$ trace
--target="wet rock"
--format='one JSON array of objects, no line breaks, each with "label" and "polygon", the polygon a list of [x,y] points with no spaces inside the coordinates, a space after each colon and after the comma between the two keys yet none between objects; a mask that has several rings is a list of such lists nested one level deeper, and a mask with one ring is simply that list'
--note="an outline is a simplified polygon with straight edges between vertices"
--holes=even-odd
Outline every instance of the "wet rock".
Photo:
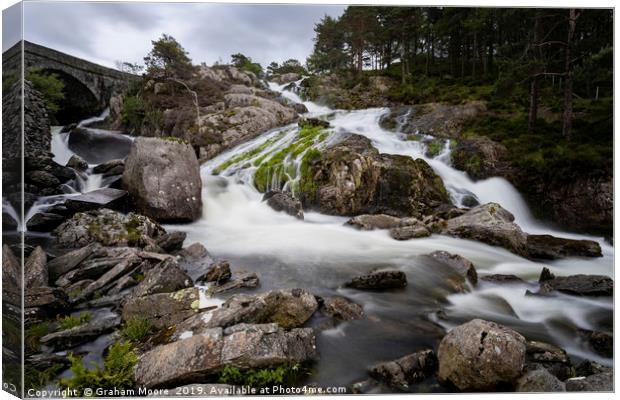
[{"label": "wet rock", "polygon": [[114,159],[121,159],[125,157],[129,154],[132,143],[132,139],[120,134],[103,132],[99,131],[95,132],[89,129],[79,127],[72,130],[69,135],[68,144],[70,150],[79,155],[90,164],[99,164]]},{"label": "wet rock", "polygon": [[185,248],[178,252],[180,265],[190,276],[195,281],[199,281],[199,279],[215,261],[210,255],[206,248],[201,243],[193,243],[193,244]]},{"label": "wet rock", "polygon": [[146,272],[144,280],[137,285],[133,292],[133,296],[145,296],[160,293],[168,293],[191,287],[194,283],[191,279],[179,266],[174,259],[169,259],[161,262]]},{"label": "wet rock", "polygon": [[560,380],[563,381],[573,376],[574,371],[569,357],[565,350],[551,344],[537,341],[528,341],[526,344],[526,360],[528,365],[528,369],[532,370],[541,366]]},{"label": "wet rock", "polygon": [[123,174],[125,168],[125,164],[124,160],[120,159],[115,159],[103,163],[98,165],[93,168],[93,173],[98,174],[103,174],[104,177],[115,175],[119,175]]},{"label": "wet rock", "polygon": [[210,292],[214,294],[218,294],[234,290],[241,289],[248,289],[255,288],[259,286],[259,279],[256,273],[246,273],[242,272],[234,275],[231,279],[219,284],[215,286],[210,287]]},{"label": "wet rock", "polygon": [[303,114],[308,112],[308,108],[303,104],[301,103],[297,103],[292,105],[293,109],[299,114]]},{"label": "wet rock", "polygon": [[513,172],[508,155],[508,151],[506,147],[484,136],[459,139],[458,144],[451,154],[452,163],[455,168],[466,172],[474,179],[485,179],[497,176],[510,176]]},{"label": "wet rock", "polygon": [[[11,308],[16,314],[16,324],[20,319],[19,314],[21,314],[22,304],[22,296],[23,280],[21,264],[9,246],[5,244],[2,248],[2,302],[5,309]],[[11,312],[7,311],[7,315]]]},{"label": "wet rock", "polygon": [[128,288],[136,286],[139,282],[130,275],[125,275],[117,281],[115,285],[106,293],[109,295],[116,295],[120,293],[124,290]]},{"label": "wet rock", "polygon": [[366,214],[362,215],[359,215],[352,218],[345,223],[345,225],[352,226],[358,229],[362,230],[389,229],[398,227],[401,223],[401,218],[399,218],[384,214]]},{"label": "wet rock", "polygon": [[316,358],[315,338],[312,329],[294,329],[286,332],[274,324],[264,325],[248,325],[244,324],[224,332],[219,327],[195,336],[157,347],[143,355],[139,360],[135,370],[135,377],[137,385],[152,388],[173,387],[201,379],[222,369],[226,364],[240,369],[273,367],[287,362],[300,363]]},{"label": "wet rock", "polygon": [[302,77],[300,74],[296,73],[287,73],[280,75],[276,75],[272,77],[272,80],[280,85],[300,80]]},{"label": "wet rock", "polygon": [[218,283],[221,282],[225,282],[231,278],[230,264],[226,261],[219,261],[214,263],[213,263],[205,273],[205,274],[199,277],[196,281],[210,282],[214,282]]},{"label": "wet rock", "polygon": [[344,140],[322,151],[321,155],[305,162],[307,166],[306,173],[302,174],[300,182],[300,198],[305,208],[314,208],[326,214],[347,216],[365,214],[385,214],[402,217],[428,215],[441,205],[451,203],[441,180],[424,160],[396,155],[380,154],[371,144],[370,140],[360,135],[352,135]]},{"label": "wet rock", "polygon": [[24,295],[24,306],[27,308],[40,308],[51,315],[55,315],[57,313],[67,309],[68,307],[68,298],[65,292],[59,288],[53,288],[45,286],[46,287],[26,288]]},{"label": "wet rock", "polygon": [[48,272],[46,264],[47,260],[47,256],[44,250],[39,246],[37,246],[27,259],[24,268],[24,284],[26,288],[34,288],[49,285],[49,281]]},{"label": "wet rock", "polygon": [[575,376],[588,376],[608,372],[613,372],[613,368],[604,366],[595,362],[588,360],[584,360],[576,367],[575,372]]},{"label": "wet rock", "polygon": [[403,357],[393,361],[382,363],[372,368],[370,372],[371,376],[393,388],[397,389],[406,390],[410,384],[417,383],[433,375],[437,369],[437,358],[432,350],[424,350]]},{"label": "wet rock", "polygon": [[602,373],[596,374],[585,377],[580,377],[572,378],[566,381],[566,391],[571,392],[579,391],[592,392],[597,392],[601,391],[606,392],[612,392],[614,389],[614,383],[613,372],[604,372]]},{"label": "wet rock", "polygon": [[129,193],[131,201],[138,212],[159,221],[174,222],[187,222],[196,220],[202,215],[202,209],[200,167],[194,150],[189,144],[163,139],[139,137],[134,142],[130,153],[126,161],[122,181],[124,187]]},{"label": "wet rock", "polygon": [[329,121],[317,118],[302,118],[298,121],[298,125],[300,128],[309,127],[313,127],[327,128],[331,127]]},{"label": "wet rock", "polygon": [[50,280],[55,281],[60,276],[74,269],[83,261],[94,254],[100,253],[102,248],[98,243],[92,243],[78,249],[71,251],[48,262],[47,266],[48,268]]},{"label": "wet rock", "polygon": [[[33,367],[41,370],[45,370],[55,365],[70,366],[70,361],[67,356],[66,352],[59,352],[57,353],[50,353],[52,354],[43,353],[31,355],[26,358],[26,363]],[[74,355],[80,356],[84,355],[79,352],[74,352]]]},{"label": "wet rock", "polygon": [[75,269],[63,275],[55,281],[55,286],[64,287],[81,280],[88,279],[96,279],[102,276],[106,272],[124,260],[123,258],[117,257],[103,257],[85,261],[80,264],[80,268]]},{"label": "wet rock", "polygon": [[198,312],[200,305],[198,288],[189,288],[172,293],[161,293],[140,297],[132,297],[127,300],[123,306],[122,315],[122,320],[127,321],[136,318],[143,318],[152,323],[155,328],[162,329],[175,325],[190,317]]},{"label": "wet rock", "polygon": [[301,363],[314,360],[317,356],[314,331],[310,328],[298,328],[287,331],[275,324],[265,324],[259,325],[242,324],[225,329],[222,350],[222,363],[243,369],[252,368],[264,368],[276,366],[285,363]]},{"label": "wet rock", "polygon": [[128,273],[130,273],[141,265],[142,259],[133,253],[129,252],[120,262],[106,272],[100,277],[84,289],[76,299],[76,302],[87,300],[92,295],[98,292],[105,292],[112,286],[117,279]]},{"label": "wet rock", "polygon": [[289,215],[293,216],[299,219],[303,220],[304,218],[302,206],[300,201],[287,192],[277,191],[268,191],[263,197],[263,201],[266,201],[269,206],[276,211],[280,212],[282,211]]},{"label": "wet rock", "polygon": [[165,233],[164,229],[158,224],[147,217],[133,213],[125,215],[116,211],[105,209],[101,209],[76,214],[54,230],[59,246],[69,248],[81,247],[96,242],[106,246],[131,246],[144,247],[150,244],[155,244],[157,239]]},{"label": "wet rock", "polygon": [[18,223],[17,222],[13,217],[3,210],[2,217],[2,227],[3,231],[9,231],[14,230],[18,227]]},{"label": "wet rock", "polygon": [[422,225],[412,225],[408,226],[394,228],[390,230],[390,235],[393,239],[400,240],[408,240],[418,238],[423,238],[432,235],[428,228]]},{"label": "wet rock", "polygon": [[78,171],[86,171],[89,167],[88,163],[82,158],[80,156],[73,154],[67,163],[66,166],[74,169]]},{"label": "wet rock", "polygon": [[439,381],[449,381],[462,391],[482,391],[493,390],[504,384],[512,384],[522,373],[525,361],[526,349],[525,340],[519,333],[495,323],[477,319],[475,319],[451,330],[441,341],[438,351],[439,368],[438,377]]},{"label": "wet rock", "polygon": [[404,272],[391,270],[392,271],[379,271],[353,278],[350,282],[346,283],[345,286],[362,290],[381,290],[403,288],[407,286],[407,279]]},{"label": "wet rock", "polygon": [[32,183],[37,186],[42,187],[49,187],[53,188],[58,186],[61,182],[57,177],[50,173],[45,171],[38,170],[34,171],[30,171],[25,174],[25,181]]},{"label": "wet rock", "polygon": [[517,381],[516,388],[516,392],[562,392],[566,391],[565,384],[556,377],[543,368],[540,368],[526,373]]},{"label": "wet rock", "polygon": [[77,345],[91,341],[105,333],[110,332],[120,326],[121,320],[119,316],[112,314],[105,317],[68,329],[56,332],[43,336],[40,340],[42,344],[58,349],[65,349],[77,346]]},{"label": "wet rock", "polygon": [[471,284],[476,285],[478,280],[477,272],[472,262],[465,258],[457,254],[452,254],[445,251],[435,251],[428,256],[437,261],[450,267],[464,278],[467,278]]},{"label": "wet rock", "polygon": [[602,357],[611,358],[613,357],[613,335],[609,333],[598,331],[580,330],[579,332],[580,336],[584,338],[590,345],[593,350]]},{"label": "wet rock", "polygon": [[74,212],[81,212],[101,209],[102,208],[121,211],[125,211],[126,209],[127,191],[110,188],[103,188],[92,191],[73,197],[67,199],[64,204],[68,209]]},{"label": "wet rock", "polygon": [[176,251],[181,250],[183,243],[186,238],[187,234],[184,232],[178,231],[167,233],[158,238],[156,242],[159,247],[165,251],[169,253]]},{"label": "wet rock", "polygon": [[323,307],[324,312],[329,316],[338,320],[345,321],[356,320],[365,318],[363,308],[359,305],[343,297],[335,296],[325,300]]},{"label": "wet rock", "polygon": [[461,216],[447,220],[443,232],[445,234],[458,237],[465,239],[476,240],[490,245],[503,247],[510,251],[520,255],[527,256],[528,254],[526,242],[527,236],[518,225],[514,223],[514,216],[498,204],[494,203],[489,203],[474,208]]},{"label": "wet rock", "polygon": [[64,221],[65,221],[66,217],[58,214],[47,212],[38,212],[31,217],[27,222],[27,228],[29,231],[42,232],[49,232],[53,230],[57,227]]},{"label": "wet rock", "polygon": [[554,290],[568,294],[579,296],[613,296],[613,280],[607,276],[599,275],[587,275],[579,274],[563,277],[557,277],[544,281],[541,285],[539,292],[541,294],[549,293]]},{"label": "wet rock", "polygon": [[555,237],[550,235],[528,235],[527,240],[527,245],[529,257],[533,258],[548,259],[556,259],[566,257],[602,257],[601,247],[597,242],[588,240],[575,240]]},{"label": "wet rock", "polygon": [[88,286],[95,281],[91,279],[85,279],[76,282],[64,288],[64,289],[68,296],[70,300],[72,300],[79,296],[80,293]]},{"label": "wet rock", "polygon": [[539,278],[539,282],[541,283],[555,279],[555,275],[546,267],[543,267]]}]

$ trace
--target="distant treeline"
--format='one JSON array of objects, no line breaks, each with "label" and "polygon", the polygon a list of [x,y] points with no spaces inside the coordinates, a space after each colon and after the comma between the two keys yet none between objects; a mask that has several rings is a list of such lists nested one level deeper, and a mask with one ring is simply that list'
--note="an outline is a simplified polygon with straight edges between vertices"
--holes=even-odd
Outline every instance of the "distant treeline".
[{"label": "distant treeline", "polygon": [[564,93],[566,121],[563,132],[570,137],[571,100],[573,96],[592,98],[613,95],[613,10],[607,9],[490,8],[349,6],[340,18],[325,17],[316,24],[314,51],[307,61],[309,69],[315,72],[380,71],[400,79],[403,84],[414,81],[421,76],[431,76],[479,83],[483,82],[495,84],[497,90],[508,92],[516,86],[526,85],[530,96],[532,121],[535,121],[540,84],[561,86]]}]

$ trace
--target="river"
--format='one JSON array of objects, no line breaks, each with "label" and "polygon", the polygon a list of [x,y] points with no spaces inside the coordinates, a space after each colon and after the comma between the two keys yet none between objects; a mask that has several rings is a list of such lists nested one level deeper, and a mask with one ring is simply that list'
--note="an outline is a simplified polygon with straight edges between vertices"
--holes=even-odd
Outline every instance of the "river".
[{"label": "river", "polygon": [[[360,231],[343,225],[347,218],[326,215],[306,210],[304,221],[275,211],[262,202],[262,195],[253,186],[254,160],[274,153],[295,141],[300,128],[295,124],[273,130],[223,153],[202,165],[203,195],[203,216],[193,224],[165,226],[167,229],[187,231],[186,245],[200,241],[214,256],[230,260],[232,271],[254,271],[260,276],[261,286],[256,292],[277,288],[301,287],[321,296],[345,296],[363,306],[367,319],[327,327],[319,315],[309,322],[316,327],[320,359],[307,381],[322,385],[346,385],[365,378],[369,367],[379,361],[394,359],[421,349],[437,346],[443,330],[474,318],[489,319],[516,329],[528,338],[553,343],[567,350],[575,361],[585,358],[610,366],[614,360],[603,358],[592,352],[577,334],[578,329],[612,331],[613,305],[611,298],[584,298],[560,294],[544,298],[524,295],[527,290],[537,291],[537,279],[544,265],[558,276],[582,273],[613,276],[613,248],[601,238],[562,232],[535,219],[518,191],[507,181],[498,177],[475,182],[450,165],[450,144],[446,142],[440,154],[433,158],[425,157],[425,142],[405,140],[405,135],[381,129],[379,119],[390,110],[381,108],[350,111],[334,110],[300,99],[297,94],[272,83],[270,88],[279,92],[290,101],[306,104],[309,116],[323,116],[331,122],[328,138],[315,146],[327,146],[348,131],[368,137],[380,152],[425,159],[442,179],[455,204],[460,204],[465,195],[474,195],[480,203],[497,202],[513,213],[524,231],[580,239],[596,240],[601,246],[604,257],[591,259],[569,258],[544,263],[527,260],[503,249],[476,242],[439,235],[407,241],[396,241],[385,231]],[[427,259],[419,256],[441,249],[461,255],[473,261],[480,276],[491,274],[515,274],[530,283],[499,285],[483,281],[466,293],[455,293],[446,282],[446,275]],[[378,268],[398,269],[406,273],[409,284],[405,290],[385,292],[366,292],[343,288],[344,281]],[[61,163],[71,156],[64,134],[54,131],[52,151]],[[106,185],[89,171],[73,188],[73,193],[91,190]],[[230,162],[256,148],[253,158]],[[288,161],[298,169],[302,154]],[[295,176],[291,176],[287,188],[294,189]],[[434,390],[416,386],[415,391]]]}]

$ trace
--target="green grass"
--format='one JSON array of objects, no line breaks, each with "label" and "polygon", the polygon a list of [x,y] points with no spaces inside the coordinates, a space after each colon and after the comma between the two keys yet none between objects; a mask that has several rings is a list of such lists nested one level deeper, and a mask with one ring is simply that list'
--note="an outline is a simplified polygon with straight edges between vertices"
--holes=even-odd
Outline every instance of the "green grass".
[{"label": "green grass", "polygon": [[46,321],[29,326],[24,332],[25,342],[26,348],[34,351],[38,351],[40,347],[40,339],[44,336],[49,333],[49,325]]},{"label": "green grass", "polygon": [[78,391],[77,392],[80,397],[84,397],[84,389],[88,388],[117,389],[129,389],[134,387],[134,378],[133,369],[138,361],[131,341],[113,343],[107,355],[104,360],[104,364],[103,368],[88,369],[84,364],[80,358],[71,354],[68,357],[71,363],[70,369],[73,375],[71,378],[60,379],[60,387]]},{"label": "green grass", "polygon": [[223,369],[218,378],[218,383],[232,385],[250,386],[256,388],[268,387],[275,385],[280,385],[289,386],[293,385],[307,372],[298,364],[286,363],[274,368],[242,370],[228,365]]},{"label": "green grass", "polygon": [[152,332],[154,327],[150,321],[144,318],[136,317],[125,322],[121,330],[122,335],[129,340],[135,342],[139,342],[148,336]]},{"label": "green grass", "polygon": [[70,315],[62,317],[57,316],[57,322],[58,320],[60,330],[64,330],[73,328],[86,323],[90,321],[92,316],[89,312],[84,312],[79,315],[79,317],[75,317]]}]

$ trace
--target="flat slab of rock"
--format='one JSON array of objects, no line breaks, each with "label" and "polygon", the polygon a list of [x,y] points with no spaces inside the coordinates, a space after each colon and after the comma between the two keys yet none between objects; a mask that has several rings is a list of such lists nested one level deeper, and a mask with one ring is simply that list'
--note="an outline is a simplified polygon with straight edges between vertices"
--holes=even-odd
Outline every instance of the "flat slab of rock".
[{"label": "flat slab of rock", "polygon": [[148,270],[143,281],[139,283],[133,291],[132,295],[137,297],[150,295],[158,293],[168,293],[191,287],[193,283],[192,279],[181,269],[175,260],[168,259],[161,262]]},{"label": "flat slab of rock", "polygon": [[27,227],[29,231],[42,232],[48,232],[53,230],[61,224],[66,218],[65,216],[54,213],[46,212],[40,212],[33,215],[27,222]]},{"label": "flat slab of rock", "polygon": [[152,388],[165,388],[198,381],[228,365],[241,369],[273,367],[287,362],[300,363],[315,359],[317,355],[316,350],[315,337],[312,329],[308,328],[285,331],[274,324],[255,325],[241,324],[225,330],[218,328],[208,330],[202,334],[157,347],[146,353],[141,357],[135,369],[135,377],[137,385]]},{"label": "flat slab of rock", "polygon": [[250,289],[258,287],[260,282],[257,273],[241,272],[233,275],[231,279],[219,284],[215,286],[210,287],[209,290],[212,294],[218,294],[234,290],[241,289]]},{"label": "flat slab of rock", "polygon": [[460,275],[468,280],[472,285],[476,285],[478,280],[477,272],[473,263],[467,259],[457,254],[452,254],[445,251],[436,251],[427,255],[437,261],[450,267]]},{"label": "flat slab of rock", "polygon": [[345,286],[357,289],[366,290],[382,290],[403,288],[407,286],[407,281],[406,274],[401,271],[389,270],[391,271],[379,271],[353,278],[352,280],[345,284]]},{"label": "flat slab of rock", "polygon": [[91,256],[99,253],[102,251],[102,247],[96,243],[92,243],[78,249],[73,250],[50,261],[47,264],[50,279],[55,280],[62,275],[74,269],[84,260]]},{"label": "flat slab of rock", "polygon": [[344,224],[362,230],[389,229],[399,227],[401,223],[401,219],[390,215],[382,214],[365,214],[363,215],[359,215],[352,218]]},{"label": "flat slab of rock", "polygon": [[228,281],[231,277],[230,265],[226,260],[221,260],[210,265],[205,273],[198,278],[197,277],[197,281],[210,282],[214,282],[218,283]]},{"label": "flat slab of rock", "polygon": [[159,329],[163,329],[179,323],[195,314],[199,311],[200,303],[200,297],[198,288],[188,288],[172,293],[161,293],[140,297],[133,297],[128,299],[123,306],[122,315],[123,320],[126,321],[136,318],[144,318],[151,322],[153,326]]},{"label": "flat slab of rock", "polygon": [[577,240],[561,238],[548,235],[527,235],[527,247],[530,258],[549,259],[556,259],[566,257],[602,257],[602,251],[600,246],[597,242],[588,240]]},{"label": "flat slab of rock", "polygon": [[438,353],[439,366],[438,377],[439,381],[449,381],[462,391],[488,391],[493,390],[504,384],[510,384],[520,377],[524,368],[526,352],[526,341],[520,334],[510,329],[495,323],[478,319],[475,319],[451,330],[440,342]]},{"label": "flat slab of rock", "polygon": [[579,274],[563,277],[555,277],[552,279],[544,281],[541,285],[539,293],[544,294],[548,293],[554,290],[568,294],[580,296],[613,296],[613,280],[607,276],[599,275],[589,275]]},{"label": "flat slab of rock", "polygon": [[523,256],[528,256],[527,245],[527,236],[514,221],[514,216],[509,212],[496,203],[489,203],[473,208],[463,215],[446,221],[446,225],[442,232],[445,234],[461,238],[479,241],[490,245],[503,247],[510,251]]},{"label": "flat slab of rock", "polygon": [[519,277],[515,275],[505,274],[493,274],[489,275],[481,276],[480,280],[500,284],[507,284],[524,283],[525,281]]},{"label": "flat slab of rock", "polygon": [[391,361],[380,364],[373,367],[370,372],[371,376],[393,388],[406,390],[410,384],[419,382],[431,376],[436,372],[438,364],[436,356],[432,350],[423,350],[400,358],[396,360]]},{"label": "flat slab of rock", "polygon": [[125,157],[129,154],[132,143],[131,139],[121,134],[110,133],[102,131],[95,131],[90,129],[76,128],[69,133],[68,145],[71,150],[80,156],[90,164],[99,164],[112,159],[121,159]]},{"label": "flat slab of rock", "polygon": [[75,212],[81,212],[99,209],[102,208],[112,209],[125,212],[126,208],[127,192],[124,190],[109,188],[102,188],[73,197],[68,198],[64,203],[67,208]]},{"label": "flat slab of rock", "polygon": [[46,335],[41,338],[41,343],[58,349],[65,349],[73,347],[80,344],[88,342],[103,334],[111,331],[120,326],[121,320],[119,316],[115,315],[109,315],[109,316],[93,321],[68,329]]}]

